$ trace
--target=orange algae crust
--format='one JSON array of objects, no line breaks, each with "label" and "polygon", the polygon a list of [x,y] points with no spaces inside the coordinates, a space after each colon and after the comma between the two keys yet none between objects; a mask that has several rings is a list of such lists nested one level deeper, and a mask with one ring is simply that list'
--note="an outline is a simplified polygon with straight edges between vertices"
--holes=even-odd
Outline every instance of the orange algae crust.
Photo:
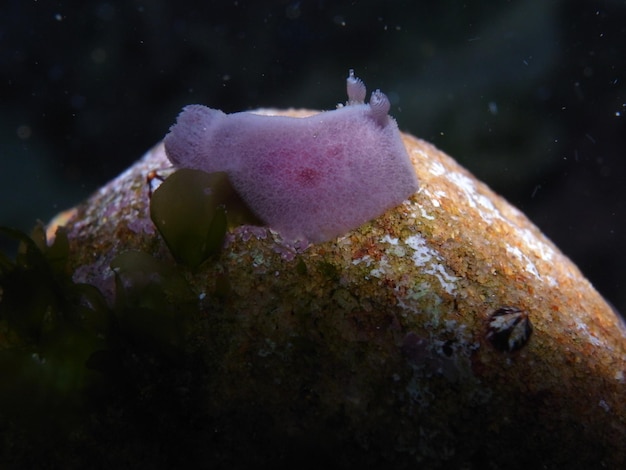
[{"label": "orange algae crust", "polygon": [[[210,420],[213,431],[222,437],[219,453],[206,451],[208,464],[240,463],[244,455],[256,455],[249,462],[333,462],[340,468],[360,463],[398,468],[420,465],[424,468],[484,466],[522,468],[540,464],[548,468],[618,467],[625,463],[626,415],[626,330],[618,317],[575,266],[529,220],[449,157],[429,144],[407,134],[402,135],[420,183],[420,190],[398,207],[335,240],[309,246],[285,241],[269,228],[241,226],[228,233],[222,252],[195,270],[177,266],[198,300],[187,344],[203,358],[202,391],[195,407]],[[115,297],[114,276],[109,266],[117,254],[131,250],[146,252],[161,262],[177,265],[149,219],[148,173],[156,171],[166,177],[171,170],[160,144],[136,164],[75,209],[65,226],[70,240],[75,281],[96,285],[112,304]],[[492,314],[505,306],[520,310],[532,325],[532,332],[515,351],[499,348],[486,338]],[[307,115],[309,111],[289,111],[293,115]]]}]

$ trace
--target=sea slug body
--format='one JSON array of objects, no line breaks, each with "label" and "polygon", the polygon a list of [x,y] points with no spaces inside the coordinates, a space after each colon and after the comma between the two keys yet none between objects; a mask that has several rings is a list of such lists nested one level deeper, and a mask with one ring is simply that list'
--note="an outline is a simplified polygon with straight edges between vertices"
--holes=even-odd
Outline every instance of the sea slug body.
[{"label": "sea slug body", "polygon": [[177,167],[203,170],[207,172],[223,171],[227,173],[235,189],[256,215],[285,238],[319,242],[330,240],[351,230],[376,217],[410,197],[418,188],[418,181],[394,119],[388,115],[390,104],[388,98],[378,90],[373,92],[368,104],[363,103],[367,92],[364,84],[351,70],[347,82],[348,101],[345,106],[304,118],[259,115],[247,112],[228,114],[200,105],[190,105],[185,107],[165,138],[165,147],[168,158]]}]

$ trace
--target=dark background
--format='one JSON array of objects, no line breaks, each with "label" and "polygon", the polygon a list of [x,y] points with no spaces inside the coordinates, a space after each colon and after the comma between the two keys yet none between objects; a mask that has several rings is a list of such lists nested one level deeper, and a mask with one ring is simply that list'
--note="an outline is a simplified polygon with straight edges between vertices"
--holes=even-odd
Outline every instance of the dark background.
[{"label": "dark background", "polygon": [[622,312],[626,312],[624,225],[626,210],[626,162],[624,154],[626,107],[626,2],[569,0],[462,1],[250,1],[64,1],[4,0],[0,8],[0,224],[29,229],[37,218],[46,221],[60,210],[71,207],[131,164],[164,135],[184,104],[201,103],[230,112],[262,107],[331,109],[345,98],[345,76],[352,67],[370,88],[381,88],[392,99],[392,112],[402,129],[438,145],[523,211],[581,268],[602,294]]}]

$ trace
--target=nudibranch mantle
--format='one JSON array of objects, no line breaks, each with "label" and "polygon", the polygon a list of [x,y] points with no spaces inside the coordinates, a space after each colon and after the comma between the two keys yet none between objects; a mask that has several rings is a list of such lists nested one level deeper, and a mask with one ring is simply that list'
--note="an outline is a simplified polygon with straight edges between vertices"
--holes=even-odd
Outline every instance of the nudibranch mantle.
[{"label": "nudibranch mantle", "polygon": [[164,140],[167,156],[176,167],[197,169],[209,172],[226,171],[234,187],[253,212],[270,227],[287,239],[323,242],[344,234],[396,206],[418,190],[418,181],[395,120],[388,115],[390,104],[388,99],[379,89],[372,93],[369,103],[364,103],[366,93],[365,84],[350,71],[347,81],[348,100],[345,106],[304,118],[266,116],[245,112],[229,114],[200,105],[186,105]]}]

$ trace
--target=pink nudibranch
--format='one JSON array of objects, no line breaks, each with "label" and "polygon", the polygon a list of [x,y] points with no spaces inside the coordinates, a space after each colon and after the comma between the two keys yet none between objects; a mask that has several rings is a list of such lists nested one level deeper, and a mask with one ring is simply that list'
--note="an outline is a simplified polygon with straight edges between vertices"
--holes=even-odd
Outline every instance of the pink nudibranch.
[{"label": "pink nudibranch", "polygon": [[226,171],[234,187],[253,212],[270,227],[289,240],[301,239],[311,242],[327,241],[344,234],[396,206],[417,191],[419,183],[394,119],[388,115],[390,104],[388,98],[378,90],[373,92],[368,104],[364,103],[366,93],[365,84],[350,71],[347,83],[348,100],[345,106],[304,118],[277,116],[264,116],[247,112],[229,114],[200,105],[190,105],[185,107],[165,138],[165,150],[170,161],[177,167],[197,169],[209,172]]}]

